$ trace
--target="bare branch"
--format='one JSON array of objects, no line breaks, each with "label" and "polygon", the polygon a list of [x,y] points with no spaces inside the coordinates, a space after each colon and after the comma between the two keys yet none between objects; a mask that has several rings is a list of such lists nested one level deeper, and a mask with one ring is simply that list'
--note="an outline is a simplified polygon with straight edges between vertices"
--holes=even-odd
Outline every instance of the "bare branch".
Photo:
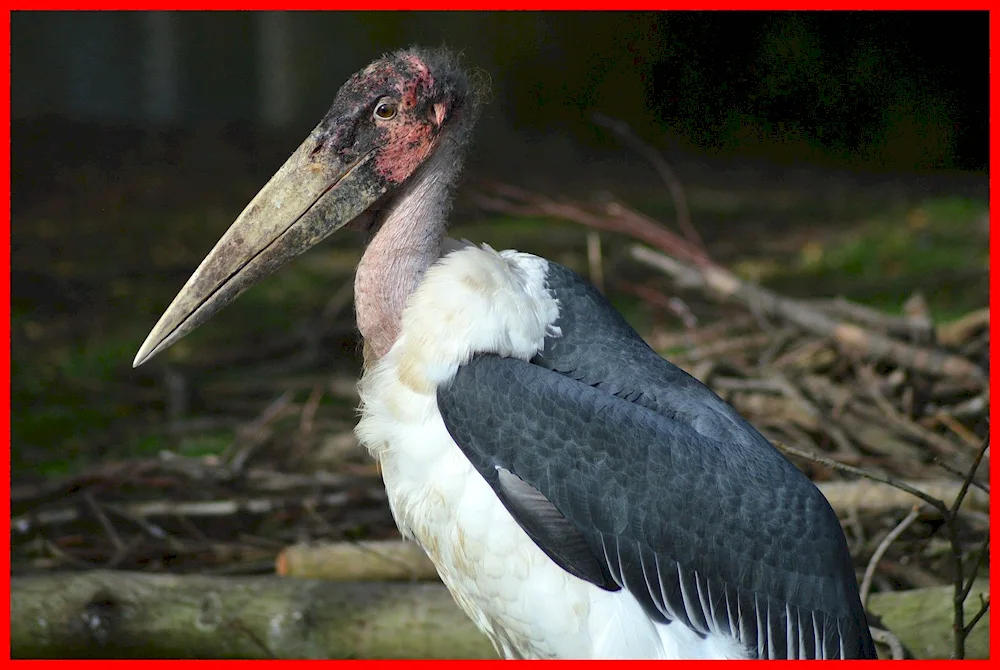
[{"label": "bare branch", "polygon": [[990,597],[980,594],[980,608],[964,629],[963,633],[967,636],[989,610],[990,602]]},{"label": "bare branch", "polygon": [[890,631],[881,628],[871,627],[870,630],[873,640],[876,642],[884,644],[890,648],[890,652],[893,660],[903,660],[907,657],[904,648],[900,640]]},{"label": "bare branch", "polygon": [[[261,514],[292,506],[342,506],[349,502],[350,496],[345,492],[332,493],[309,496],[294,496],[287,499],[280,497],[259,497],[247,499],[178,501],[166,500],[122,504],[118,507],[123,513],[136,517],[172,516],[187,517],[218,517],[229,516],[239,513]],[[81,512],[74,507],[51,510],[45,510],[15,517],[11,521],[13,530],[24,532],[35,526],[58,524],[70,522],[80,518]]]},{"label": "bare branch", "polygon": [[780,442],[775,441],[775,446],[785,452],[823,465],[830,468],[883,483],[894,487],[917,497],[941,512],[946,517],[949,513],[949,509],[945,503],[912,486],[888,476],[878,474],[863,469],[848,465],[807,452],[800,450]]},{"label": "bare branch", "polygon": [[860,588],[860,596],[862,604],[866,603],[871,589],[872,579],[879,562],[889,547],[920,515],[922,505],[914,505],[908,515],[888,533],[875,550],[866,568]]},{"label": "bare branch", "polygon": [[974,563],[973,572],[968,581],[961,595],[963,603],[966,600],[974,585],[978,572],[983,566],[989,550],[990,540],[988,536],[980,548],[978,555]]},{"label": "bare branch", "polygon": [[[954,658],[962,660],[965,656],[965,642],[972,624],[966,626],[964,619],[964,604],[969,592],[965,582],[965,578],[962,547],[958,534],[956,520],[962,504],[977,470],[989,446],[989,436],[983,441],[980,449],[966,475],[949,513],[946,517],[946,524],[952,551],[952,560],[955,574],[954,579],[954,617],[953,621],[954,641]],[[982,616],[989,605],[986,601],[977,617]]]},{"label": "bare branch", "polygon": [[964,480],[961,488],[952,506],[951,510],[950,521],[954,521],[971,484],[977,470],[989,446],[989,435],[983,441],[977,454]]},{"label": "bare branch", "polygon": [[[963,479],[967,474],[948,464],[939,458],[935,457],[934,462],[935,464],[951,474]],[[985,493],[989,494],[990,490],[989,485],[982,482],[977,481],[973,479],[970,485]]]},{"label": "bare branch", "polygon": [[691,219],[685,191],[678,177],[672,168],[662,155],[651,146],[643,141],[634,133],[626,122],[598,113],[593,115],[594,122],[609,129],[633,149],[644,156],[658,172],[661,178],[670,191],[674,202],[678,226],[685,237],[707,255],[707,250],[702,239],[693,225]]}]

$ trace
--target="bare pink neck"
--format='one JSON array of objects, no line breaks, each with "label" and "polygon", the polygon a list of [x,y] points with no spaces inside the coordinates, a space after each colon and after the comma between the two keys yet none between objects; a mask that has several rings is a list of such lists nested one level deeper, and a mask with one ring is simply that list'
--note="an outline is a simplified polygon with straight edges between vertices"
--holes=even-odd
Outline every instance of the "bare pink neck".
[{"label": "bare pink neck", "polygon": [[454,152],[443,145],[415,177],[415,182],[407,185],[385,217],[383,224],[365,250],[355,276],[355,300],[357,324],[365,342],[366,364],[385,356],[399,336],[402,312],[411,293],[415,290],[427,268],[439,258],[446,228],[446,220],[451,198],[451,186],[458,167]]}]

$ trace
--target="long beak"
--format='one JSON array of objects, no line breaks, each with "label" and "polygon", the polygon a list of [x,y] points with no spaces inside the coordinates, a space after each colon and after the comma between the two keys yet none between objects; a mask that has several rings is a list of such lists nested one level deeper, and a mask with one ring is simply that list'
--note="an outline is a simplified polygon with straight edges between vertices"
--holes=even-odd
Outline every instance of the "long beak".
[{"label": "long beak", "polygon": [[379,180],[371,178],[371,151],[351,163],[339,163],[324,152],[313,156],[318,128],[292,155],[243,211],[186,283],[154,327],[137,353],[133,366],[137,367],[199,326],[250,287],[275,271],[288,261],[316,244],[360,215],[386,192]]}]

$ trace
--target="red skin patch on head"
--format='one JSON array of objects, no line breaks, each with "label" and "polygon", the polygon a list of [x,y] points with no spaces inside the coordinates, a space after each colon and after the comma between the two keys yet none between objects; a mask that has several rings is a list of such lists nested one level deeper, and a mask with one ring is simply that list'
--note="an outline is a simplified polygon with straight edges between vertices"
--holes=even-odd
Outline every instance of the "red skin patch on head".
[{"label": "red skin patch on head", "polygon": [[413,108],[418,102],[418,89],[430,90],[433,87],[434,79],[426,65],[419,59],[414,56],[409,56],[405,60],[412,68],[411,76],[407,79],[403,81],[399,89],[401,96],[401,102],[405,108]]},{"label": "red skin patch on head", "polygon": [[434,79],[426,65],[418,58],[414,56],[409,56],[406,60],[412,67],[416,71],[414,76],[428,87],[433,86]]},{"label": "red skin patch on head", "polygon": [[375,161],[377,171],[388,180],[398,184],[406,180],[428,156],[436,145],[436,136],[429,122],[414,119],[389,126],[385,135],[386,144],[377,154]]},{"label": "red skin patch on head", "polygon": [[437,137],[430,120],[409,114],[420,102],[421,93],[425,95],[434,86],[434,79],[426,65],[418,58],[411,56],[404,60],[412,68],[407,77],[401,77],[397,89],[400,95],[401,115],[396,121],[387,125],[384,137],[386,141],[384,148],[379,151],[375,161],[378,172],[388,180],[397,184],[406,180],[428,156],[436,145]]}]

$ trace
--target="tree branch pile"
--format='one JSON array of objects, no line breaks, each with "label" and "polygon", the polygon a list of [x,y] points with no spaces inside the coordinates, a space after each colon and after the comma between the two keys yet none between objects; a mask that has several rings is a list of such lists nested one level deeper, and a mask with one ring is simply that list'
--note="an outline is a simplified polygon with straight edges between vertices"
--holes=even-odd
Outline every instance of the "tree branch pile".
[{"label": "tree branch pile", "polygon": [[234,468],[213,457],[191,458],[165,457],[105,463],[75,475],[38,484],[14,485],[11,495],[12,569],[14,574],[63,569],[110,568],[158,571],[242,574],[273,572],[276,555],[285,547],[314,539],[339,540],[361,535],[374,539],[398,536],[387,507],[382,481],[372,467],[368,473],[284,472],[272,467]]}]

